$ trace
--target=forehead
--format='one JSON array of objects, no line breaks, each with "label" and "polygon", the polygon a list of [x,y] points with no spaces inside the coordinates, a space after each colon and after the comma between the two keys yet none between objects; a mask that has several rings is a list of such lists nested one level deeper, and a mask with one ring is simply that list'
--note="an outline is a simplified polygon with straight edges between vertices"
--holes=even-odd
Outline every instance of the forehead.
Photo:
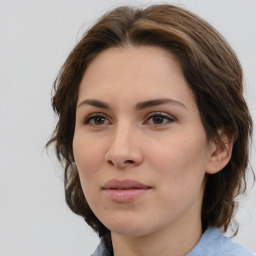
[{"label": "forehead", "polygon": [[193,103],[194,99],[193,94],[187,82],[184,77],[178,58],[173,54],[159,47],[146,46],[141,47],[111,48],[106,50],[99,54],[88,66],[81,81],[79,91],[79,99],[84,98],[91,98],[99,97],[104,99],[109,97],[115,101],[119,98],[131,98],[140,100],[154,97],[159,98],[168,96],[175,99]]}]

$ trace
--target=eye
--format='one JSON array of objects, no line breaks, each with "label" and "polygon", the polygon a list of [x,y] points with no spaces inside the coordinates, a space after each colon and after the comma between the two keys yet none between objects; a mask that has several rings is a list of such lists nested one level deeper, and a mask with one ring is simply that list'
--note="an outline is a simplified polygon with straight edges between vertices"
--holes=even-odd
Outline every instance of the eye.
[{"label": "eye", "polygon": [[86,119],[82,122],[86,125],[88,125],[97,126],[109,124],[107,123],[109,122],[106,116],[100,113],[94,113],[96,114],[92,114],[85,118]]},{"label": "eye", "polygon": [[176,120],[175,119],[169,115],[165,113],[161,112],[153,112],[152,114],[151,112],[147,118],[147,123],[149,123],[157,126],[158,125],[164,125],[172,122]]}]

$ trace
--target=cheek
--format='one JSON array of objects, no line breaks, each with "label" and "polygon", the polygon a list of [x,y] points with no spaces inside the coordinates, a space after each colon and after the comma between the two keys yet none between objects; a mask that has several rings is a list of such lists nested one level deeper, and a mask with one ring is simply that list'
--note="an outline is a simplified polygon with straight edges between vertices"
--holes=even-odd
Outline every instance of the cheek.
[{"label": "cheek", "polygon": [[177,215],[182,214],[183,211],[195,203],[198,208],[202,200],[203,188],[203,181],[205,174],[205,156],[203,144],[195,146],[194,142],[192,143],[176,141],[172,140],[169,144],[170,145],[163,148],[155,149],[152,153],[151,161],[150,165],[157,171],[156,182],[158,185],[161,201],[159,199],[160,207],[164,208],[168,207],[169,211],[173,211],[174,206]]},{"label": "cheek", "polygon": [[96,208],[94,199],[96,194],[98,193],[98,189],[97,185],[99,181],[99,171],[102,164],[103,155],[102,150],[95,141],[93,142],[88,138],[84,136],[79,136],[79,132],[74,136],[73,145],[73,149],[75,162],[77,167],[82,189],[87,201],[91,208]]},{"label": "cheek", "polygon": [[[100,147],[98,143],[93,142],[88,138],[84,138],[78,134],[75,134],[73,142],[73,147],[74,157],[79,173],[82,183],[84,180],[86,181],[91,178],[96,174],[100,167],[104,159],[104,155],[102,147]],[[82,179],[85,178],[86,176],[86,179]]]},{"label": "cheek", "polygon": [[203,136],[197,137],[193,137],[188,134],[187,137],[183,135],[181,140],[181,137],[177,136],[165,141],[164,143],[155,144],[148,153],[148,158],[150,161],[149,165],[153,166],[157,171],[160,179],[167,178],[171,184],[192,186],[192,184],[198,180],[200,184],[204,176],[207,160],[207,145],[206,140]]}]

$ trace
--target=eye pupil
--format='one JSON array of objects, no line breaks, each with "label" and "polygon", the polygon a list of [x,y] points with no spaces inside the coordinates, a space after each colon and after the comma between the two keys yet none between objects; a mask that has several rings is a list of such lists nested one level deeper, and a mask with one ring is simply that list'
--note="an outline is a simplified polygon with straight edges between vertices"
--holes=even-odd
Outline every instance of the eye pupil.
[{"label": "eye pupil", "polygon": [[94,118],[94,123],[97,125],[104,124],[105,118],[100,116]]},{"label": "eye pupil", "polygon": [[153,119],[154,123],[159,124],[163,123],[163,120],[164,118],[160,116],[157,116],[153,117]]}]

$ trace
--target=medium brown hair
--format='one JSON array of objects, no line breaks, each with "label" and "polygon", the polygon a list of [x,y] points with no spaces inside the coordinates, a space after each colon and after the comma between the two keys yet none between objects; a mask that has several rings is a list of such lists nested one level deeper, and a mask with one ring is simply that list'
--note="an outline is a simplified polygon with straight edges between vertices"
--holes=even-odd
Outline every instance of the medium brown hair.
[{"label": "medium brown hair", "polygon": [[207,177],[202,206],[201,218],[204,230],[209,226],[219,227],[226,231],[233,218],[236,207],[235,197],[246,190],[246,176],[248,164],[248,156],[249,140],[252,133],[252,121],[245,101],[243,97],[243,79],[242,70],[236,55],[228,44],[218,32],[204,20],[184,9],[171,5],[153,5],[143,9],[128,7],[119,7],[101,17],[94,26],[87,31],[72,51],[62,67],[54,84],[54,95],[52,99],[52,105],[59,118],[51,140],[47,144],[54,143],[58,159],[64,164],[65,174],[65,188],[66,202],[73,212],[82,216],[85,220],[101,237],[110,233],[108,229],[99,221],[90,208],[83,193],[76,167],[73,163],[74,159],[72,145],[74,133],[76,108],[79,84],[87,67],[94,58],[103,51],[111,47],[144,46],[153,46],[160,47],[176,55],[180,61],[184,76],[194,94],[208,140],[214,140],[223,143],[218,133],[218,129],[225,129],[234,139],[231,160],[220,172]]}]

